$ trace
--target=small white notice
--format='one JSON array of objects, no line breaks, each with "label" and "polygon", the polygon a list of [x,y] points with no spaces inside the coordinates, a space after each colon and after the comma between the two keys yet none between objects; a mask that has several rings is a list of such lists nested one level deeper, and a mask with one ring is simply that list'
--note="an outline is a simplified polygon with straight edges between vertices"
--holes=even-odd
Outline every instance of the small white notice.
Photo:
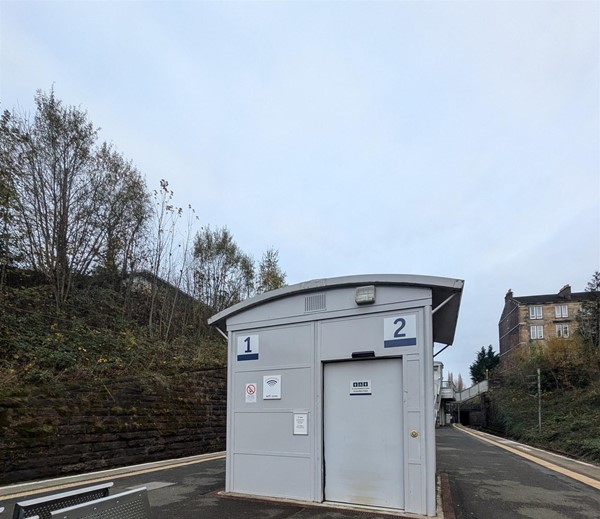
[{"label": "small white notice", "polygon": [[350,386],[350,395],[372,395],[371,386],[371,380],[359,380],[357,381],[351,381]]},{"label": "small white notice", "polygon": [[274,400],[281,399],[281,375],[271,375],[263,377],[263,400]]},{"label": "small white notice", "polygon": [[256,403],[257,399],[256,393],[257,391],[257,387],[256,383],[247,383],[245,386],[245,402],[248,403]]},{"label": "small white notice", "polygon": [[294,413],[294,426],[293,435],[308,435],[308,413]]}]

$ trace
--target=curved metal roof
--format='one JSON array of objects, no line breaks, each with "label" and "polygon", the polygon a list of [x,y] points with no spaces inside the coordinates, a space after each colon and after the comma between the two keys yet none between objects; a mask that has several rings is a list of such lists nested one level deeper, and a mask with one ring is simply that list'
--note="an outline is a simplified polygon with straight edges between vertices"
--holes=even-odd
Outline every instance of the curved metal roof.
[{"label": "curved metal roof", "polygon": [[431,276],[393,274],[377,274],[375,275],[360,275],[346,276],[313,280],[288,286],[261,294],[243,301],[220,312],[209,319],[208,324],[218,327],[224,331],[226,322],[228,318],[254,307],[297,294],[328,289],[369,285],[406,286],[428,288],[432,289],[433,325],[433,340],[438,343],[453,344],[464,280]]}]

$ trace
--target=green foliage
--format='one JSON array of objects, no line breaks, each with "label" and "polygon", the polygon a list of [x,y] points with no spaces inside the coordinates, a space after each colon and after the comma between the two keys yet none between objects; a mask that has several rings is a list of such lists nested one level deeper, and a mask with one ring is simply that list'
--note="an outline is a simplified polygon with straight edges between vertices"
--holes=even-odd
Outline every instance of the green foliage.
[{"label": "green foliage", "polygon": [[515,356],[514,365],[504,375],[506,384],[516,387],[528,384],[529,378],[534,375],[539,367],[541,374],[541,382],[543,391],[549,391],[573,388],[585,388],[591,381],[600,376],[598,366],[598,357],[596,353],[590,352],[583,340],[579,337],[575,336],[570,338],[552,338],[544,342],[533,343],[528,351],[524,351]]},{"label": "green foliage", "polygon": [[568,390],[547,391],[542,394],[542,433],[538,433],[537,399],[531,396],[531,388],[504,386],[494,389],[490,394],[493,413],[493,428],[502,429],[507,437],[538,447],[564,453],[571,456],[596,462],[600,461],[600,381],[594,379],[586,389],[577,388]]},{"label": "green foliage", "polygon": [[[24,384],[45,385],[78,382],[116,376],[174,372],[209,367],[221,367],[226,365],[227,348],[222,338],[213,338],[206,329],[206,324],[174,327],[177,331],[167,342],[149,333],[146,319],[149,301],[145,293],[134,291],[129,294],[130,305],[125,305],[125,295],[109,286],[90,283],[76,286],[63,312],[56,314],[51,287],[44,284],[27,287],[3,287],[3,302],[0,306],[0,390],[18,387]],[[181,323],[190,309],[190,300],[175,305],[174,320]],[[123,311],[130,306],[138,313]],[[164,293],[158,297],[161,304]]]},{"label": "green foliage", "polygon": [[[509,369],[497,374],[490,392],[492,414],[491,426],[502,431],[507,436],[532,445],[595,461],[600,461],[600,371],[597,361],[581,338],[574,337],[570,339],[556,338],[532,346],[530,351],[522,354]],[[537,369],[540,370],[542,395],[542,433],[538,433]]]},{"label": "green foliage", "polygon": [[541,361],[545,368],[546,374],[550,376],[555,389],[574,388],[585,388],[598,374],[597,364],[594,360],[597,354],[591,353],[582,340],[576,336],[570,339],[553,338],[547,341],[541,353]]},{"label": "green foliage", "polygon": [[279,265],[279,254],[277,250],[272,247],[265,252],[259,265],[257,285],[257,293],[262,293],[279,288],[285,285],[285,274],[281,269]]},{"label": "green foliage", "polygon": [[493,351],[492,347],[490,344],[487,349],[487,350],[482,346],[480,351],[477,354],[476,360],[470,365],[470,373],[472,381],[475,384],[484,380],[487,373],[495,368],[499,363],[499,355]]}]

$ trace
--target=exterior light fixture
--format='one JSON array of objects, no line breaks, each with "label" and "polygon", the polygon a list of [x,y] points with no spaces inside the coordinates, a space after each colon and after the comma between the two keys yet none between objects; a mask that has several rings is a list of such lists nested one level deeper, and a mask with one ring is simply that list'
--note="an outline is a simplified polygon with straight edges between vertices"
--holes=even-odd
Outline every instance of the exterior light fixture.
[{"label": "exterior light fixture", "polygon": [[355,291],[355,301],[357,305],[362,305],[371,304],[375,303],[375,287],[376,286],[372,285],[367,286],[357,287]]}]

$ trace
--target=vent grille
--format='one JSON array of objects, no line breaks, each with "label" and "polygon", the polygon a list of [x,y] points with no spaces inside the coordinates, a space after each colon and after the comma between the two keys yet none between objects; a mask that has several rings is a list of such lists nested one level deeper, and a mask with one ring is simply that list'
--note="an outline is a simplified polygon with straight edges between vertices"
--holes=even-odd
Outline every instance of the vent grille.
[{"label": "vent grille", "polygon": [[326,309],[326,293],[318,294],[305,297],[305,313],[310,312],[320,311]]}]

